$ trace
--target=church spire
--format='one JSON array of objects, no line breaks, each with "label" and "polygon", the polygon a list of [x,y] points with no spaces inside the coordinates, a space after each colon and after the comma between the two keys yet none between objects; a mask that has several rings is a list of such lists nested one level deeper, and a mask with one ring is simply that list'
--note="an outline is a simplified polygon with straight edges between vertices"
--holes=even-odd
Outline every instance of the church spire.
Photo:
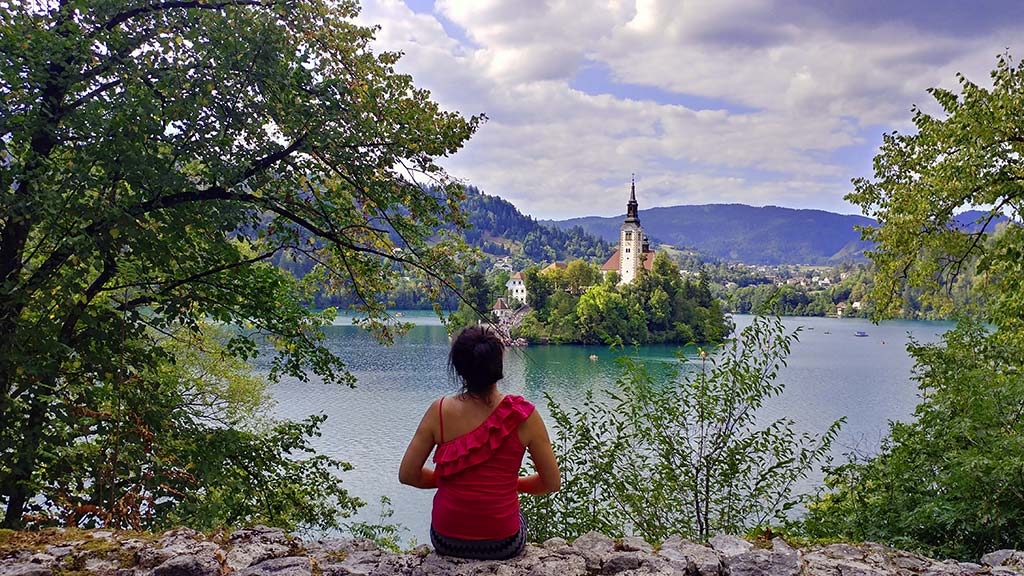
[{"label": "church spire", "polygon": [[635,173],[631,177],[631,189],[630,198],[627,204],[627,212],[625,222],[628,223],[635,223],[639,224],[638,211],[638,204],[635,197]]}]

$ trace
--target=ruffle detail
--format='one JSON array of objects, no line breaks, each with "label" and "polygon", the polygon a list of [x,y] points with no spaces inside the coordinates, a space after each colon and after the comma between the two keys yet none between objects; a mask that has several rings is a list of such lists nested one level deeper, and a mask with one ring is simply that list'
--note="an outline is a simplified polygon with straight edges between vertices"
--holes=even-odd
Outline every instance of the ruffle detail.
[{"label": "ruffle detail", "polygon": [[518,426],[530,416],[534,410],[534,405],[520,396],[506,395],[488,418],[474,430],[438,446],[433,457],[435,465],[435,475],[442,477],[452,475],[488,460],[503,443],[510,434],[518,431]]}]

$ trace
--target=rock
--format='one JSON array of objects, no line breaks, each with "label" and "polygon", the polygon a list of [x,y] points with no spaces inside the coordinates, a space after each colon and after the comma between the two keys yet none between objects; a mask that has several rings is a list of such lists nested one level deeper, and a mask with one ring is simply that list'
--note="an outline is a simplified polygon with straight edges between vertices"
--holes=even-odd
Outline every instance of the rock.
[{"label": "rock", "polygon": [[6,566],[0,565],[0,572],[5,576],[52,576],[52,570],[48,567],[40,564],[28,562],[30,563],[24,563]]},{"label": "rock", "polygon": [[963,562],[959,562],[957,565],[959,569],[961,575],[970,576],[981,573],[985,571],[985,567],[980,564],[975,563]]},{"label": "rock", "polygon": [[230,568],[237,570],[271,559],[287,556],[291,550],[290,546],[278,543],[244,542],[232,548],[226,555],[226,563]]},{"label": "rock", "polygon": [[854,546],[847,544],[832,544],[823,548],[822,551],[825,555],[831,558],[845,560],[856,560],[863,559],[865,555],[863,551]]},{"label": "rock", "polygon": [[183,556],[202,556],[213,557],[220,548],[215,543],[202,540],[202,534],[189,529],[183,528],[166,533],[156,543],[140,548],[136,554],[136,560],[140,568],[153,568],[174,557]]},{"label": "rock", "polygon": [[533,565],[526,574],[528,576],[587,576],[589,573],[586,567],[586,563],[583,557],[576,555],[570,556],[555,556],[542,559],[540,562]]},{"label": "rock", "polygon": [[906,555],[899,555],[893,559],[893,563],[900,568],[911,570],[915,572],[920,572],[923,568],[929,564],[929,562],[919,557]]},{"label": "rock", "polygon": [[636,552],[620,552],[611,554],[603,563],[601,573],[609,575],[639,568],[641,564],[641,556]]},{"label": "rock", "polygon": [[726,558],[742,554],[752,549],[753,545],[748,541],[735,536],[719,534],[708,540],[711,546],[721,557]]},{"label": "rock", "polygon": [[553,537],[546,540],[542,543],[542,547],[548,550],[558,550],[566,547],[569,545],[565,539],[557,537]]},{"label": "rock", "polygon": [[202,556],[190,555],[183,555],[170,558],[155,568],[152,573],[152,576],[219,576],[221,573],[221,567],[214,557],[207,555]]},{"label": "rock", "polygon": [[572,546],[577,549],[591,551],[603,555],[610,553],[614,550],[615,543],[612,539],[602,534],[595,531],[591,531],[582,535],[573,542]]},{"label": "rock", "polygon": [[684,540],[678,536],[672,536],[661,545],[658,555],[668,560],[674,569],[701,576],[718,576],[721,570],[720,558],[712,549]]},{"label": "rock", "polygon": [[801,576],[892,576],[892,571],[887,571],[856,559],[836,558],[828,554],[845,554],[850,551],[830,550],[830,546],[803,555],[804,569]]},{"label": "rock", "polygon": [[619,549],[625,551],[636,551],[649,553],[653,551],[653,547],[643,539],[638,537],[624,537],[619,545]]},{"label": "rock", "polygon": [[981,559],[982,564],[990,566],[1000,566],[1010,558],[1017,551],[1013,549],[1002,549],[983,555]]},{"label": "rock", "polygon": [[281,528],[271,528],[264,526],[254,527],[235,531],[229,538],[229,544],[232,545],[226,556],[226,563],[230,569],[237,570],[271,559],[288,556],[293,548],[293,540]]},{"label": "rock", "polygon": [[52,556],[57,559],[63,558],[69,555],[73,552],[74,548],[69,545],[57,546],[53,545],[49,545],[44,548],[46,553]]},{"label": "rock", "polygon": [[44,565],[50,567],[57,563],[57,558],[49,554],[45,553],[36,553],[29,558],[29,562]]},{"label": "rock", "polygon": [[801,562],[799,553],[783,542],[777,545],[773,542],[773,550],[753,549],[735,556],[730,557],[723,562],[726,566],[725,571],[731,576],[797,576],[801,569]]},{"label": "rock", "polygon": [[584,558],[587,570],[593,572],[599,571],[603,564],[605,557],[613,552],[615,543],[612,539],[595,531],[591,531],[580,536],[573,542],[572,546],[559,553],[573,553],[581,555]]},{"label": "rock", "polygon": [[310,560],[306,557],[302,556],[293,556],[267,560],[233,573],[237,576],[311,576],[312,572],[312,568]]},{"label": "rock", "polygon": [[84,563],[84,568],[85,572],[93,574],[110,574],[121,568],[121,563],[118,558],[104,557],[94,557],[92,558],[87,558]]}]

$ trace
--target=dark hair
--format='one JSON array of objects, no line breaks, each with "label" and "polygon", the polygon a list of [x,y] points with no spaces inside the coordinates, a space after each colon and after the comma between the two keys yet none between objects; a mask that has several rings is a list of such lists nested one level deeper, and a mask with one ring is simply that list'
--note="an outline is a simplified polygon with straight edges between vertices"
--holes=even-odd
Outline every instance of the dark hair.
[{"label": "dark hair", "polygon": [[462,392],[483,399],[494,383],[503,378],[503,345],[501,340],[493,330],[478,326],[464,328],[453,340],[448,359],[449,370],[453,377],[461,382]]}]

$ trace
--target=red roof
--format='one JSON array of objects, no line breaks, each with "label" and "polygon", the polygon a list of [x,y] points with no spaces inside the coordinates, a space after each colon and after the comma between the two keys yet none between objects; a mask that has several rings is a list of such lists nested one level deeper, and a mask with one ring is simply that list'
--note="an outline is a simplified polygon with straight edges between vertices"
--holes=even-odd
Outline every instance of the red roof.
[{"label": "red roof", "polygon": [[[603,271],[618,271],[620,267],[620,251],[616,250],[614,254],[605,262],[601,269]],[[644,264],[644,268],[649,271],[653,269],[653,262],[656,251],[648,250],[644,252],[645,258],[643,262]]]},{"label": "red roof", "polygon": [[618,271],[620,266],[620,251],[616,250],[610,258],[606,262],[602,267],[602,271]]},{"label": "red roof", "polygon": [[523,278],[522,273],[518,272],[516,272],[509,278],[512,280],[522,280]]},{"label": "red roof", "polygon": [[505,310],[509,309],[509,308],[505,301],[502,297],[499,297],[494,305],[493,310]]}]

